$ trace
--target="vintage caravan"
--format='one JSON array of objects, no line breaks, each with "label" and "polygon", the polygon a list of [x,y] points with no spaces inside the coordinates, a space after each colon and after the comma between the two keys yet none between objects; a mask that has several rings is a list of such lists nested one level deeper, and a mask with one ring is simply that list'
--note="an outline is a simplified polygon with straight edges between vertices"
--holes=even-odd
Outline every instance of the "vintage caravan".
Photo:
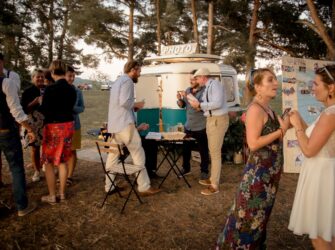
[{"label": "vintage caravan", "polygon": [[184,90],[190,86],[190,71],[205,67],[209,69],[211,77],[219,80],[225,87],[229,109],[232,110],[239,110],[240,104],[238,83],[236,70],[233,67],[215,62],[221,58],[217,56],[201,54],[190,54],[186,55],[169,55],[147,58],[144,60],[152,64],[142,67],[141,75],[135,88],[136,98],[137,101],[145,100],[145,105],[144,109],[140,110],[137,115],[137,120],[138,124],[144,122],[150,124],[150,131],[171,131],[180,123],[184,124],[186,119],[186,111],[177,107],[177,91]]}]

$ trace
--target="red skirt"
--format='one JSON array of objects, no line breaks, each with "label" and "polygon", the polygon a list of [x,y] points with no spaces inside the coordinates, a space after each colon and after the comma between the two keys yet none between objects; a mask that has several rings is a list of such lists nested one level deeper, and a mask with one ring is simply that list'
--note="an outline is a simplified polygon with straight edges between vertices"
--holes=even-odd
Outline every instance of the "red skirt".
[{"label": "red skirt", "polygon": [[42,155],[41,159],[42,163],[51,164],[57,166],[61,163],[66,163],[72,155],[72,138],[74,131],[74,122],[66,122],[64,123],[58,123],[46,124],[44,127],[43,132],[42,151]]}]

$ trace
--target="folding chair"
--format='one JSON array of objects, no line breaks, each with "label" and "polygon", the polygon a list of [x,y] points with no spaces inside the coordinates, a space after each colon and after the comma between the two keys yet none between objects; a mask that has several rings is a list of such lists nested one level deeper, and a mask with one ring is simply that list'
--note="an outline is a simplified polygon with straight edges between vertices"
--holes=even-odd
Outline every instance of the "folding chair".
[{"label": "folding chair", "polygon": [[[121,213],[122,214],[131,195],[133,191],[141,204],[143,203],[135,188],[135,184],[140,173],[146,166],[141,166],[125,163],[126,155],[125,157],[126,151],[123,145],[117,144],[110,142],[100,141],[96,141],[97,150],[100,156],[102,166],[105,174],[112,184],[109,190],[106,194],[103,202],[101,208],[103,207],[106,200],[111,190],[114,188],[121,198],[122,196],[119,189],[115,183],[112,179],[109,174],[112,174],[118,176],[124,176],[125,180],[128,182],[131,187],[131,189],[127,196],[124,204],[122,208]],[[108,154],[110,153],[115,154],[119,156],[119,160],[117,164],[111,167],[113,168],[107,170],[102,154],[104,153]],[[128,177],[132,175],[136,175],[133,181]]]}]

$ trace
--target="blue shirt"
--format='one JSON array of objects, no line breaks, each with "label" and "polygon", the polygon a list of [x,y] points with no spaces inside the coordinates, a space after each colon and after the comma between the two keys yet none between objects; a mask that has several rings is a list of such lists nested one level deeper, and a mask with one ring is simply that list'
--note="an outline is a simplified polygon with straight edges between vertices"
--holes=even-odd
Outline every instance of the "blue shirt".
[{"label": "blue shirt", "polygon": [[[184,97],[179,101],[183,101],[182,102],[181,108],[186,107],[186,111],[187,119],[185,124],[185,128],[190,131],[198,131],[202,130],[206,128],[206,119],[202,110],[199,111],[193,108],[189,103],[186,97]],[[202,98],[205,88],[206,87],[200,87],[196,93],[192,93],[192,89],[191,87],[190,87],[186,89],[186,95],[190,93],[195,96],[196,100],[197,98],[199,102],[202,102],[201,98]]]},{"label": "blue shirt", "polygon": [[108,133],[117,133],[122,131],[126,127],[130,124],[135,124],[135,119],[133,109],[135,99],[134,96],[134,82],[126,73],[118,78],[112,86],[110,90],[109,108],[108,115]]},{"label": "blue shirt", "polygon": [[[228,113],[228,108],[226,98],[226,92],[224,88],[223,84],[216,80],[212,79],[208,79],[205,86],[206,86],[204,93],[202,97],[202,101],[200,104],[201,109],[203,110],[206,117],[211,116],[220,116]],[[209,110],[210,112],[211,110],[211,115],[210,114]]]},{"label": "blue shirt", "polygon": [[76,102],[73,109],[74,119],[74,126],[75,130],[79,130],[81,127],[79,115],[80,113],[84,112],[85,108],[84,101],[82,93],[82,91],[76,87],[75,86],[76,94]]}]

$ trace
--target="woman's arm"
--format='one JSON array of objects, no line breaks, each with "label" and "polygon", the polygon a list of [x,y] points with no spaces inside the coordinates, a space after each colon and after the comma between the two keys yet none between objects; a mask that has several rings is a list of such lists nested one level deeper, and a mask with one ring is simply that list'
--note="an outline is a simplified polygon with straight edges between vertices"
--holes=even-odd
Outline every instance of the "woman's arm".
[{"label": "woman's arm", "polygon": [[304,155],[309,158],[315,156],[322,148],[327,142],[329,138],[335,129],[335,114],[322,114],[319,119],[314,128],[309,138],[307,136],[305,132],[306,128],[306,124],[301,117],[295,114],[292,114],[290,119],[296,131],[296,135],[299,143],[300,148]]}]

